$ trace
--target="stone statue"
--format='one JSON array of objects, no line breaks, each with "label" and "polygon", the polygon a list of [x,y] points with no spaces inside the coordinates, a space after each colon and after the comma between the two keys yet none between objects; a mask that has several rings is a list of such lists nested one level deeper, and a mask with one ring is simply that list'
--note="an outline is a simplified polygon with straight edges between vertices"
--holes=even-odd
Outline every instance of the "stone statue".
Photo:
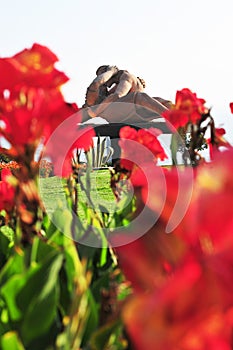
[{"label": "stone statue", "polygon": [[145,84],[144,80],[131,74],[126,70],[120,70],[115,66],[102,65],[96,71],[96,77],[87,89],[85,104],[81,107],[85,108],[85,112],[83,114],[83,121],[92,118],[101,117],[110,122],[135,122],[150,121],[157,118],[161,118],[161,114],[171,106],[171,102],[160,98],[152,98],[144,92]]}]

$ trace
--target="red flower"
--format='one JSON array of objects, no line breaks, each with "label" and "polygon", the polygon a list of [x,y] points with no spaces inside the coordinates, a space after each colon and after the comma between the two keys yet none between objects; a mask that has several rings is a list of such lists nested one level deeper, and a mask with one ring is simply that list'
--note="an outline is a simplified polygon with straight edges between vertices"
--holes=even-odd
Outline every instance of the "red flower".
[{"label": "red flower", "polygon": [[[0,132],[10,143],[12,147],[10,151],[19,162],[24,163],[23,156],[33,158],[36,148],[42,140],[45,144],[55,132],[56,138],[52,137],[53,142],[49,142],[48,151],[54,162],[55,173],[64,176],[68,176],[71,171],[71,162],[72,152],[74,148],[82,148],[86,151],[92,144],[92,138],[95,134],[93,130],[85,130],[85,137],[81,131],[77,131],[77,125],[80,121],[81,117],[78,113],[78,106],[74,103],[66,103],[60,90],[60,86],[65,83],[68,79],[65,74],[57,70],[54,65],[58,61],[57,56],[46,47],[35,43],[30,49],[25,49],[12,57],[0,59],[0,72],[1,76],[0,89]],[[29,161],[27,158],[27,165]]]},{"label": "red flower", "polygon": [[[123,319],[134,348],[138,350],[170,349],[193,350],[217,349],[232,350],[233,305],[232,286],[233,256],[233,221],[232,217],[233,191],[232,173],[233,169],[233,150],[231,149],[217,155],[212,163],[199,166],[194,174],[191,169],[166,171],[163,178],[157,167],[148,167],[146,174],[141,175],[140,171],[133,171],[131,179],[140,186],[140,195],[136,192],[139,202],[141,198],[151,210],[151,216],[155,216],[161,213],[154,226],[135,242],[124,245],[124,239],[127,243],[127,233],[123,237],[119,235],[113,238],[115,243],[120,265],[127,278],[131,281],[134,292],[130,300],[123,308]],[[179,225],[175,232],[169,235],[165,234],[169,221],[172,225],[177,224],[177,218]],[[140,222],[142,229],[148,217],[144,216]],[[225,131],[219,129],[219,138]],[[149,187],[151,178],[153,178],[153,186]]]},{"label": "red flower", "polygon": [[54,65],[58,60],[56,55],[46,47],[38,44],[34,44],[31,49],[25,49],[12,57],[0,59],[0,76],[1,74],[0,90],[10,89],[16,89],[22,86],[28,86],[40,88],[45,88],[49,89],[58,87],[66,82],[68,78],[64,73],[57,70]]},{"label": "red flower", "polygon": [[162,115],[170,124],[169,127],[173,127],[176,129],[183,127],[188,124],[189,120],[188,115],[177,109],[173,109],[165,111]]},{"label": "red flower", "polygon": [[123,319],[126,325],[127,331],[136,350],[145,350],[164,349],[173,350],[177,349],[186,350],[194,350],[217,349],[232,350],[231,340],[233,320],[233,312],[232,307],[225,308],[222,304],[222,294],[217,290],[215,280],[208,272],[204,271],[202,266],[197,262],[192,259],[185,261],[185,262],[167,281],[160,289],[154,289],[154,292],[138,294],[127,303],[123,311]]},{"label": "red flower", "polygon": [[230,105],[231,112],[233,115],[233,102],[231,102]]},{"label": "red flower", "polygon": [[[165,234],[166,225],[170,217],[172,208],[177,205],[177,196],[179,192],[179,181],[182,190],[180,204],[187,205],[185,197],[188,188],[186,182],[170,171],[165,173],[167,188],[166,201],[161,217],[151,229],[143,237],[132,243],[125,245],[122,237],[115,237],[122,246],[115,248],[119,258],[119,262],[127,278],[131,281],[134,292],[133,296],[123,309],[123,317],[127,330],[135,349],[140,350],[166,349],[203,350],[207,348],[214,349],[231,349],[233,318],[232,278],[233,264],[232,250],[233,248],[232,191],[233,151],[227,151],[211,164],[200,166],[194,184],[193,196],[189,205],[189,209],[176,234]],[[159,190],[154,191],[148,204],[153,210],[151,215],[156,215],[158,211],[158,205],[160,201]],[[161,186],[154,175],[154,185],[152,189]],[[179,209],[176,214],[180,214]]]},{"label": "red flower", "polygon": [[221,128],[215,128],[213,137],[206,140],[209,146],[209,149],[210,159],[213,160],[215,156],[216,155],[220,152],[221,152],[219,148],[222,146],[223,147],[230,148],[232,147],[229,142],[227,142],[223,135],[225,135],[225,129]]},{"label": "red flower", "polygon": [[70,105],[65,102],[61,93],[57,90],[47,90],[31,88],[24,88],[14,94],[8,99],[2,101],[3,109],[3,113],[0,119],[5,123],[5,127],[0,130],[5,138],[15,147],[25,146],[27,144],[38,144],[42,137],[48,138],[57,126],[65,119],[69,116],[75,113],[78,109],[76,105]]},{"label": "red flower", "polygon": [[0,58],[0,72],[1,76],[0,87],[0,94],[2,94],[4,90],[10,90],[16,86],[19,83],[21,74],[19,70],[14,67],[9,61],[9,59],[5,58]]},{"label": "red flower", "polygon": [[[141,237],[130,243],[127,243],[130,236],[133,237],[134,231],[128,230],[125,235],[119,233],[113,238],[111,238],[111,242],[115,248],[119,261],[119,263],[126,277],[131,283],[135,293],[142,293],[152,291],[162,286],[170,275],[174,272],[174,268],[180,264],[181,259],[186,251],[185,244],[180,238],[175,235],[166,235],[164,232],[164,228],[160,223],[155,225]],[[143,223],[141,223],[142,227],[143,230]]]},{"label": "red flower", "polygon": [[200,120],[202,115],[207,113],[207,109],[204,105],[206,100],[197,98],[196,94],[190,91],[190,90],[186,88],[179,91],[177,91],[175,104],[172,108],[168,110],[163,113],[164,118],[176,129],[183,127],[189,123],[189,122],[195,124]]},{"label": "red flower", "polygon": [[177,228],[181,223],[186,214],[188,208],[190,204],[192,196],[195,177],[195,170],[192,168],[187,168],[184,170],[177,168],[168,169],[159,167],[153,167],[150,163],[143,165],[143,169],[135,169],[130,176],[130,181],[134,187],[139,187],[141,198],[145,205],[149,207],[159,218],[160,221],[164,222],[165,226],[166,232],[170,232]]},{"label": "red flower", "polygon": [[2,169],[0,172],[1,177],[0,184],[0,210],[5,210],[8,212],[12,210],[14,206],[15,189],[14,188],[8,181],[8,177],[11,176],[11,171],[8,169]]},{"label": "red flower", "polygon": [[[61,92],[56,92],[53,101],[51,99],[50,102],[47,106],[47,113],[46,115],[46,110],[45,108],[45,113],[44,115],[46,116],[43,122],[44,127],[43,128],[43,132],[42,134],[44,138],[45,143],[46,142],[52,133],[67,119],[73,116],[75,116],[77,123],[79,123],[81,118],[79,114],[78,113],[79,109],[75,103],[68,103],[64,101],[63,96],[59,93]],[[62,137],[68,137],[68,134],[72,131],[68,129],[67,129],[65,134],[67,134]]]},{"label": "red flower", "polygon": [[164,160],[167,156],[164,151],[157,137],[161,133],[158,129],[151,128],[147,130],[143,129],[139,129],[137,132],[134,128],[127,126],[120,129],[120,139],[119,144],[121,148],[121,166],[126,169],[131,171],[135,165],[139,166],[145,163],[152,161],[156,163],[158,159]]},{"label": "red flower", "polygon": [[93,137],[95,136],[95,132],[93,128],[87,127],[84,129],[78,129],[77,124],[79,118],[79,114],[77,113],[71,116],[58,126],[50,137],[45,145],[45,152],[44,156],[51,157],[54,167],[54,171],[55,175],[64,177],[68,177],[72,173],[71,158],[73,157],[73,153],[74,149],[83,149],[87,152],[93,145]]},{"label": "red flower", "polygon": [[43,137],[45,142],[57,126],[68,117],[78,111],[77,105],[66,103],[59,89],[68,79],[65,74],[57,70],[53,65],[58,61],[57,56],[46,47],[38,44],[34,44],[31,49],[25,49],[12,57],[0,59],[0,72],[1,76],[0,89],[0,119],[1,123],[0,132],[10,143],[15,150],[14,154],[22,154],[26,145],[30,144],[35,148]]},{"label": "red flower", "polygon": [[233,164],[233,150],[232,149],[219,153],[213,161],[198,168],[197,175],[193,191],[194,195],[189,210],[185,219],[187,232],[184,232],[183,239],[190,239],[190,242],[196,242],[197,240],[202,243],[202,249],[206,250],[211,249],[219,251],[231,245],[233,249],[233,238],[232,234],[233,230],[233,219],[232,215],[233,199],[233,184],[232,180]]}]

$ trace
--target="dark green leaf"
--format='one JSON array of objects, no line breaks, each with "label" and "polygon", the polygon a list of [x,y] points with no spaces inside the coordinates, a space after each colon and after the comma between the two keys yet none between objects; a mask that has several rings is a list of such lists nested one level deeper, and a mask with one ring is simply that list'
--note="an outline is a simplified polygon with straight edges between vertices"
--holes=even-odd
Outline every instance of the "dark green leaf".
[{"label": "dark green leaf", "polygon": [[91,347],[91,350],[106,350],[110,347],[107,348],[108,343],[111,336],[119,327],[120,324],[119,321],[113,321],[112,323],[108,323],[108,324],[102,327],[92,335],[90,343]]},{"label": "dark green leaf", "polygon": [[51,253],[46,260],[43,260],[43,264],[40,265],[32,275],[29,275],[27,282],[19,292],[17,296],[17,304],[23,315],[23,321],[21,325],[21,331],[23,339],[27,343],[31,341],[32,339],[40,337],[40,335],[45,334],[49,329],[56,316],[56,312],[58,296],[58,292],[57,288],[58,284],[58,275],[62,265],[63,255],[54,251],[52,255]]},{"label": "dark green leaf", "polygon": [[88,295],[88,300],[89,316],[85,327],[85,331],[82,338],[82,346],[88,344],[90,338],[93,333],[97,328],[98,324],[98,305],[95,301],[91,292],[88,289],[87,297]]},{"label": "dark green leaf", "polygon": [[16,302],[16,297],[21,288],[22,288],[24,284],[25,286],[26,280],[25,276],[21,275],[15,275],[10,278],[6,284],[2,286],[1,290],[1,294],[5,301],[8,309],[11,320],[14,321],[21,319],[22,315],[22,313]]},{"label": "dark green leaf", "polygon": [[1,350],[25,350],[24,345],[23,347],[22,343],[19,338],[17,333],[15,332],[9,332],[5,334],[4,335],[1,339]]},{"label": "dark green leaf", "polygon": [[16,253],[16,254],[10,257],[5,265],[0,271],[0,286],[1,286],[8,281],[11,277],[12,276],[19,274],[21,274],[24,270],[24,258],[23,254],[20,254]]},{"label": "dark green leaf", "polygon": [[11,242],[9,238],[4,234],[0,231],[0,269],[5,264],[9,255],[11,248]]}]

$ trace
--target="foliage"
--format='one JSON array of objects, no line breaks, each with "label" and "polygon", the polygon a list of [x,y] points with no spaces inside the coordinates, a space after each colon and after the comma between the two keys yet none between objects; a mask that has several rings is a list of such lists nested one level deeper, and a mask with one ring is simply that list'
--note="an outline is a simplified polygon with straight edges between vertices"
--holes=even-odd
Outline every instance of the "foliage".
[{"label": "foliage", "polygon": [[[211,115],[210,110],[205,105],[205,100],[197,97],[195,93],[186,88],[179,91],[177,91],[175,104],[163,114],[172,130],[176,132],[172,136],[171,150],[172,152],[173,163],[177,164],[176,152],[181,149],[184,164],[190,164],[195,166],[202,162],[202,157],[199,151],[207,148],[209,144],[211,160],[213,157],[213,152],[218,150],[219,146],[230,146],[222,136],[226,133],[224,129],[216,129],[213,117]],[[205,137],[208,132],[210,134],[209,138]]]},{"label": "foliage", "polygon": [[[184,166],[158,167],[157,160],[167,156],[158,139],[159,131],[153,128],[139,131],[127,126],[120,131],[121,158],[114,168],[109,168],[108,185],[102,179],[99,186],[93,168],[93,142],[94,130],[77,127],[82,115],[76,105],[65,102],[60,87],[69,79],[54,66],[58,58],[46,47],[34,43],[31,49],[26,49],[9,58],[0,58],[0,133],[11,146],[0,151],[14,162],[1,163],[0,202],[0,349],[51,350],[114,350],[133,349],[137,350],[172,349],[190,350],[219,349],[230,350],[232,346],[233,312],[232,285],[232,193],[233,152],[231,145],[223,138],[224,130],[215,128],[214,121],[203,100],[186,88],[177,92],[175,104],[163,115],[174,133],[171,146],[174,162],[178,149],[182,150]],[[86,151],[87,164],[83,167],[73,155],[79,149]],[[199,151],[207,145],[210,151],[211,163],[206,163]],[[109,192],[103,204],[97,192],[98,186]],[[55,177],[43,178],[50,168],[52,164]],[[35,162],[35,156],[42,141],[44,147]],[[103,157],[103,145],[99,142],[100,157]],[[49,156],[52,163],[42,162]]]},{"label": "foliage", "polygon": [[[127,343],[123,334],[123,328],[120,317],[118,297],[127,293],[128,286],[124,284],[124,277],[117,265],[117,261],[113,250],[108,247],[103,229],[109,225],[107,208],[103,216],[101,209],[96,209],[90,190],[90,169],[86,170],[78,164],[73,163],[73,150],[80,146],[87,151],[92,144],[93,130],[89,128],[85,129],[85,134],[74,127],[80,119],[76,104],[66,104],[60,91],[60,87],[68,78],[54,67],[57,58],[49,49],[35,43],[32,48],[24,50],[12,57],[0,59],[0,67],[2,79],[0,87],[1,115],[1,134],[10,144],[10,148],[1,150],[8,157],[13,157],[14,163],[1,163],[0,199],[1,225],[0,317],[1,321],[0,332],[0,348],[5,349],[69,349],[89,348],[102,349],[115,346],[124,349]],[[65,196],[65,210],[57,201],[57,206],[50,212],[46,213],[40,194],[41,185],[38,176],[47,176],[51,168],[51,163],[40,159],[45,153],[51,157],[55,174],[64,176],[61,193]],[[101,245],[94,247],[75,242],[89,231],[93,231]],[[81,220],[75,214],[78,209],[78,187],[82,187],[85,199],[82,206],[86,221]],[[59,126],[63,121],[68,123],[69,132],[65,134],[62,129],[63,143],[58,142],[57,133],[51,143],[54,131],[60,131]],[[65,153],[64,159],[60,160],[60,156],[66,147],[64,139],[66,135],[74,140]],[[44,143],[44,148],[39,155],[39,161],[34,160],[42,139]],[[84,169],[86,173],[85,179],[81,179]],[[18,134],[19,125],[22,132]],[[63,165],[60,172],[61,161]]]}]

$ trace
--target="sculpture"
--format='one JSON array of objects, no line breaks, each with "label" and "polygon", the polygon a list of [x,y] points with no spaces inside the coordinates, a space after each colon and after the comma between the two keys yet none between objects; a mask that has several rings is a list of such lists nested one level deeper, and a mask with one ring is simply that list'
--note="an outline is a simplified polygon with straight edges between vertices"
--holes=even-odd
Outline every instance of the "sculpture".
[{"label": "sculpture", "polygon": [[144,92],[145,84],[144,80],[131,74],[126,70],[120,70],[115,66],[104,65],[99,67],[96,72],[96,77],[92,82],[87,89],[85,103],[82,107],[86,110],[83,114],[83,121],[91,118],[100,117],[104,118],[109,122],[135,122],[150,121],[157,118],[161,118],[161,114],[171,106],[171,102],[160,98],[151,97]]}]

